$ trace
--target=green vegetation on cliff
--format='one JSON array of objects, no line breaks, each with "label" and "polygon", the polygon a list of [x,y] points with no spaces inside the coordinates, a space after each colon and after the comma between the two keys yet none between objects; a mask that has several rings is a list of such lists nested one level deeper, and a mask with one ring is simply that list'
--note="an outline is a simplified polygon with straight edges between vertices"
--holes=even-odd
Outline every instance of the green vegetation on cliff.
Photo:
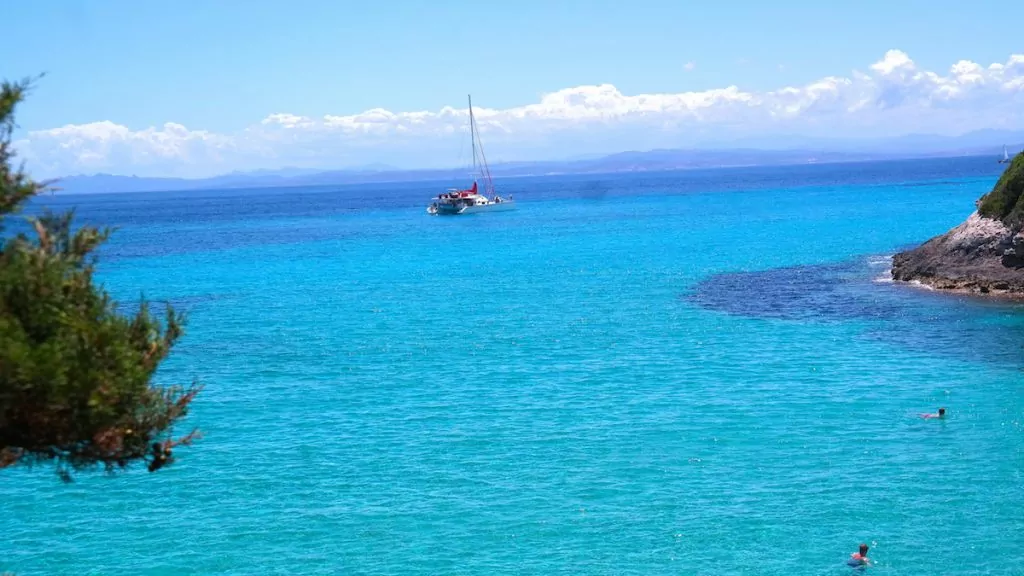
[{"label": "green vegetation on cliff", "polygon": [[[109,232],[91,227],[73,227],[71,215],[48,214],[26,219],[15,217],[20,208],[46,186],[32,180],[14,161],[13,137],[15,109],[27,90],[28,83],[0,83],[0,467],[54,461],[61,476],[69,480],[71,470],[98,466],[110,471],[144,461],[152,472],[171,462],[171,447],[191,441],[193,435],[175,439],[171,435],[172,426],[184,416],[198,389],[194,386],[165,388],[152,385],[152,377],[181,334],[181,318],[169,308],[163,319],[151,315],[145,304],[133,315],[122,315],[106,292],[94,283],[95,250],[104,242]],[[23,231],[10,234],[5,228],[19,228]]]},{"label": "green vegetation on cliff", "polygon": [[993,189],[980,199],[978,209],[980,215],[990,218],[1000,220],[1013,230],[1020,230],[1024,225],[1024,153],[1020,153],[1012,161]]}]

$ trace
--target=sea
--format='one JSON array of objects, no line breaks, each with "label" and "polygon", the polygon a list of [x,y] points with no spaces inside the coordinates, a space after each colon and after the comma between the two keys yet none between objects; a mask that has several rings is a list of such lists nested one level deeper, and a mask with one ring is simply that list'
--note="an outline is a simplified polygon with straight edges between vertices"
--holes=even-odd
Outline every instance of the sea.
[{"label": "sea", "polygon": [[[76,209],[78,221],[117,228],[101,255],[97,277],[128,312],[144,298],[188,313],[187,333],[155,378],[160,386],[200,381],[205,387],[178,435],[198,426],[204,437],[168,468],[152,474],[140,467],[115,475],[83,471],[68,485],[46,466],[0,470],[0,572],[34,575],[844,575],[849,555],[866,542],[874,575],[1024,575],[1024,309],[1018,304],[946,294],[889,281],[890,256],[961,223],[1004,169],[992,157],[500,179],[497,188],[520,205],[515,212],[432,218],[424,211],[432,195],[463,182],[424,182],[293,188],[43,196],[31,208]],[[921,419],[941,406],[949,412],[944,420]]]}]

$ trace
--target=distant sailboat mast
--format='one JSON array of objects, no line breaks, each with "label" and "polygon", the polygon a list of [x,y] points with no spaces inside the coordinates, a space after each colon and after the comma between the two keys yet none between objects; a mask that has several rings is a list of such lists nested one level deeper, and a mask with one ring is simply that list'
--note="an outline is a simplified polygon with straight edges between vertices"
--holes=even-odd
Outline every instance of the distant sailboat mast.
[{"label": "distant sailboat mast", "polygon": [[468,108],[470,121],[472,156],[472,176],[475,178],[479,176],[478,167],[478,160],[475,133],[475,121],[473,113],[471,95],[468,95]]},{"label": "distant sailboat mast", "polygon": [[478,129],[472,107],[471,94],[468,98],[473,160],[473,167],[474,177],[478,174],[485,179],[485,189],[488,196],[493,196],[493,183],[482,144],[482,142],[478,142]]}]

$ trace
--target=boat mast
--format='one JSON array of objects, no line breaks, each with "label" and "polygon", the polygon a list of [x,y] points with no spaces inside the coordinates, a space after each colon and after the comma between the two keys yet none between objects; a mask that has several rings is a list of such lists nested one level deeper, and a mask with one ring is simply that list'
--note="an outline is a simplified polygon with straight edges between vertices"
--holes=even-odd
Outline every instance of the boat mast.
[{"label": "boat mast", "polygon": [[[471,94],[468,99],[473,158],[474,175],[479,174],[485,179],[485,189],[489,195],[493,195],[493,182],[486,159],[482,144],[478,142],[478,130],[472,108]],[[477,151],[479,147],[479,162],[478,160]],[[477,169],[483,168],[478,174]]]},{"label": "boat mast", "polygon": [[470,122],[472,154],[472,171],[474,178],[477,178],[478,162],[476,142],[475,123],[472,107],[471,95],[468,95],[468,106]]}]

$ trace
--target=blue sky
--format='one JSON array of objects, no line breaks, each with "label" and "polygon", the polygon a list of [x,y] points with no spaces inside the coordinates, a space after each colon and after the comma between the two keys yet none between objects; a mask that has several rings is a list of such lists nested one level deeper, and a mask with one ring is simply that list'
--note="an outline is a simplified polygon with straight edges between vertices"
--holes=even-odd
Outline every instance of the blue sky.
[{"label": "blue sky", "polygon": [[[803,2],[688,2],[663,0],[468,2],[456,0],[368,2],[222,0],[205,2],[65,0],[58,2],[13,2],[4,8],[7,48],[0,62],[0,77],[15,78],[47,72],[19,114],[26,158],[44,172],[85,170],[192,175],[286,164],[330,167],[331,157],[313,158],[311,151],[296,155],[276,148],[261,157],[252,150],[283,145],[281,138],[250,134],[274,113],[296,118],[348,117],[378,108],[394,113],[442,110],[443,106],[462,107],[467,91],[482,108],[500,111],[536,104],[546,95],[577,87],[613,86],[619,95],[699,94],[733,86],[756,97],[788,87],[804,87],[829,77],[854,78],[895,49],[912,59],[913,70],[947,76],[954,63],[1009,64],[1012,55],[1024,53],[1019,31],[1024,5],[1012,2],[917,1]],[[496,145],[509,142],[508,159],[540,158],[559,150],[565,156],[593,151],[575,141],[621,141],[625,125],[581,127],[578,122],[555,129],[512,127],[498,116],[494,123]],[[186,153],[135,141],[134,149],[99,150],[58,158],[31,134],[67,126],[93,126],[91,130],[44,135],[48,138],[101,138],[96,130],[122,139],[171,141],[185,133],[163,128],[169,122],[191,134]],[[338,150],[336,166],[380,161],[412,166],[444,162],[429,155],[437,142],[411,142],[408,130],[391,149],[381,133],[362,153],[360,141],[350,138]],[[285,139],[290,147],[334,144],[322,126],[305,125],[316,137],[295,139],[299,121],[275,123],[293,130]],[[702,134],[724,125],[724,132],[741,136],[746,110],[734,117],[697,118]],[[787,133],[827,131],[828,117],[815,117],[812,122],[774,127]],[[919,108],[898,117],[909,131],[928,123]],[[937,132],[993,127],[964,125],[955,119]],[[838,134],[856,136],[857,122],[838,122]],[[666,119],[680,132],[694,132],[674,115]],[[964,99],[964,108],[988,103],[974,96]],[[345,125],[346,134],[369,131]],[[652,117],[649,108],[631,114]]]}]

